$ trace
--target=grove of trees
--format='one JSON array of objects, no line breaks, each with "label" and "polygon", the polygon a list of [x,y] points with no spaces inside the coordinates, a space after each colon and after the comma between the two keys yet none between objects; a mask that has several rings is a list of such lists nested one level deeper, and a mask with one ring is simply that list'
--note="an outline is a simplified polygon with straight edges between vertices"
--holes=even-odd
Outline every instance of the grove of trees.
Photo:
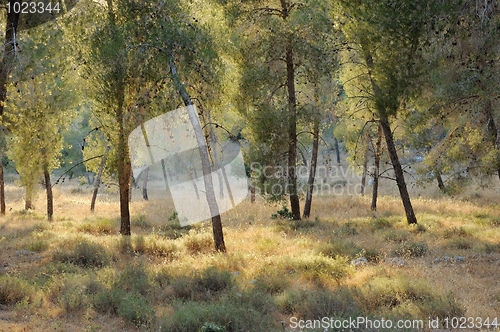
[{"label": "grove of trees", "polygon": [[[61,10],[51,16],[12,12],[13,5],[22,1],[2,1],[2,28],[5,34],[0,73],[0,211],[5,214],[4,167],[8,161],[13,163],[19,176],[18,184],[25,188],[25,208],[30,209],[41,178],[47,194],[47,215],[52,218],[52,177],[88,159],[80,172],[91,171],[104,179],[119,184],[121,235],[131,235],[130,194],[133,182],[127,138],[133,129],[161,114],[186,105],[198,141],[205,184],[203,191],[209,203],[216,251],[226,251],[221,218],[216,202],[212,200],[215,185],[208,174],[213,171],[214,151],[204,143],[214,126],[231,139],[240,141],[252,183],[264,198],[288,202],[293,220],[310,217],[320,150],[329,135],[348,150],[350,166],[359,168],[363,174],[361,194],[367,194],[368,179],[372,178],[372,211],[377,209],[378,182],[385,177],[394,180],[409,224],[418,223],[408,189],[404,160],[411,154],[422,156],[416,174],[419,184],[435,183],[445,193],[453,193],[463,185],[464,176],[485,180],[500,176],[500,4],[494,0],[266,0],[151,0],[86,0],[61,2]],[[307,167],[306,189],[300,187],[299,167]],[[260,170],[266,166],[278,171],[271,175]],[[382,171],[382,163],[390,165],[390,170]],[[306,203],[301,214],[301,197]]]}]

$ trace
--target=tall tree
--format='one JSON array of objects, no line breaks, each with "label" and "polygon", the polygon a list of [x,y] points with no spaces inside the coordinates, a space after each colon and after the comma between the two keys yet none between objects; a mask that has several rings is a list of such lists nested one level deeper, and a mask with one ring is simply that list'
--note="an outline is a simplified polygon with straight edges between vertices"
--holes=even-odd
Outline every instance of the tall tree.
[{"label": "tall tree", "polygon": [[[287,190],[281,190],[279,197],[288,194],[293,219],[300,220],[299,194],[297,186],[296,161],[297,157],[297,127],[304,118],[301,111],[300,92],[297,88],[300,81],[305,81],[309,56],[315,56],[319,51],[333,45],[331,34],[334,26],[329,19],[327,2],[311,0],[298,2],[288,0],[272,1],[240,1],[228,2],[226,8],[236,27],[236,39],[240,52],[237,59],[243,71],[240,87],[241,92],[240,109],[247,122],[252,140],[253,146],[250,158],[286,169],[285,178],[281,184]],[[330,54],[323,52],[327,59]]]},{"label": "tall tree", "polygon": [[359,85],[363,87],[361,92],[371,108],[375,110],[384,135],[399,191],[406,215],[407,222],[411,224],[417,222],[405,181],[403,172],[397,152],[390,120],[398,115],[405,107],[406,102],[420,92],[427,62],[424,56],[424,47],[429,42],[426,38],[433,23],[441,12],[440,2],[432,0],[416,1],[404,1],[378,0],[374,1],[362,0],[348,1],[340,0],[339,10],[344,32],[347,38],[352,44],[353,53],[350,58],[355,62],[361,63],[364,68],[363,75],[356,80]]}]

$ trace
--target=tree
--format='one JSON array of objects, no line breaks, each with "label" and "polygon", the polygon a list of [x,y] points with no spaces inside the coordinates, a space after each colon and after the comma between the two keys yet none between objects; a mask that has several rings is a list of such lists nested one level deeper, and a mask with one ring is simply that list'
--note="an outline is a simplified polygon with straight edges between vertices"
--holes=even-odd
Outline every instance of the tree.
[{"label": "tree", "polygon": [[[299,192],[297,186],[296,164],[298,139],[297,134],[301,120],[307,123],[313,122],[310,118],[306,120],[301,112],[300,91],[296,91],[298,84],[307,80],[306,68],[311,64],[310,57],[317,59],[319,53],[329,61],[333,44],[333,24],[329,19],[326,2],[312,0],[300,2],[286,0],[274,1],[256,1],[230,2],[226,5],[226,9],[236,28],[239,53],[236,57],[243,72],[240,83],[241,97],[239,101],[239,109],[247,121],[248,130],[253,142],[249,157],[255,161],[261,161],[266,164],[276,165],[286,170],[283,174],[287,179],[277,179],[261,178],[265,181],[274,181],[285,187],[277,197],[281,198],[284,194],[288,194],[292,213],[292,219],[300,220]],[[320,82],[309,82],[313,84]]]},{"label": "tree", "polygon": [[396,2],[388,0],[369,1],[365,0],[347,1],[341,0],[339,8],[339,14],[342,20],[342,28],[348,41],[352,42],[352,61],[360,64],[364,67],[363,73],[356,81],[360,88],[361,97],[365,100],[369,108],[375,110],[377,116],[384,135],[408,223],[417,223],[406,185],[403,172],[396,149],[390,119],[396,117],[400,111],[404,109],[407,102],[421,91],[422,79],[425,75],[427,62],[424,57],[424,47],[428,42],[426,38],[434,21],[442,11],[437,2],[433,0],[417,1],[400,1]]}]

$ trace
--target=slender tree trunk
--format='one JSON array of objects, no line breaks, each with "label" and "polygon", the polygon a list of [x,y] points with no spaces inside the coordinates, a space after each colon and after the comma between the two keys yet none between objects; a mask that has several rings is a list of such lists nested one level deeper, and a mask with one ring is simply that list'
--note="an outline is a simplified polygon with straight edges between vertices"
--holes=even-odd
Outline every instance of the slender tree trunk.
[{"label": "slender tree trunk", "polygon": [[169,54],[169,65],[174,83],[187,108],[190,121],[193,126],[197,142],[201,160],[207,201],[212,217],[212,225],[215,247],[216,251],[221,252],[225,252],[226,250],[223,234],[222,224],[213,186],[210,161],[207,148],[207,143],[204,136],[202,128],[191,99],[184,86],[180,80],[174,60],[173,54]]},{"label": "slender tree trunk", "polygon": [[[488,98],[487,103],[485,108],[488,120],[488,131],[492,141],[494,148],[500,152],[500,130],[498,129],[494,119],[492,108],[492,104],[490,98],[489,100]],[[497,172],[500,179],[500,158],[498,158],[497,163]]]},{"label": "slender tree trunk", "polygon": [[304,218],[308,218],[310,215],[312,200],[313,190],[317,164],[319,143],[319,121],[315,121],[313,131],[313,143],[312,150],[311,163],[308,181],[308,185],[306,198],[303,215]]},{"label": "slender tree trunk", "polygon": [[337,163],[340,164],[340,158],[339,145],[338,141],[336,137],[334,137],[334,147],[335,147]]},{"label": "slender tree trunk", "polygon": [[27,185],[25,188],[26,192],[24,193],[26,194],[25,199],[25,210],[28,210],[33,209],[32,198],[33,194],[33,190],[32,185]]},{"label": "slender tree trunk", "polygon": [[5,196],[4,175],[2,159],[3,159],[3,148],[0,147],[0,213],[1,215],[5,215],[6,209],[5,200]]},{"label": "slender tree trunk", "polygon": [[96,178],[95,179],[95,185],[93,195],[92,197],[90,211],[93,212],[95,208],[95,205],[98,192],[101,180],[102,175],[106,161],[108,152],[109,152],[110,148],[109,144],[105,150],[104,156],[103,156],[98,173]]},{"label": "slender tree trunk", "polygon": [[440,172],[436,171],[436,177],[438,184],[439,189],[442,191],[444,191],[445,188],[444,183],[441,176]]},{"label": "slender tree trunk", "polygon": [[53,216],[53,196],[51,183],[50,174],[47,168],[48,167],[44,167],[44,179],[46,191],[47,205],[47,217],[49,221],[51,221]]},{"label": "slender tree trunk", "polygon": [[[15,55],[15,40],[18,29],[19,16],[20,16],[19,12],[16,13],[13,9],[7,15],[5,30],[5,45],[4,52],[0,69],[0,116],[3,115],[7,94],[7,86],[10,74],[14,65]],[[1,163],[2,151],[0,151],[0,212],[3,216],[5,213],[5,186],[4,181],[3,166]],[[9,0],[10,8],[14,8],[14,3],[22,3],[18,0]],[[4,136],[4,133],[0,131],[0,135]]]},{"label": "slender tree trunk", "polygon": [[149,167],[148,167],[142,172],[144,172],[142,176],[143,176],[143,180],[142,191],[143,199],[147,201],[148,199],[148,195],[147,186],[149,171]]},{"label": "slender tree trunk", "polygon": [[372,197],[371,210],[375,212],[377,208],[378,190],[379,185],[380,163],[380,159],[382,151],[381,148],[383,132],[381,125],[379,123],[378,128],[376,145],[376,149],[374,159],[374,171],[373,180]]},{"label": "slender tree trunk", "polygon": [[294,78],[295,80],[295,70],[293,60],[293,47],[290,35],[287,40],[286,51],[287,79],[288,100],[289,106],[288,140],[289,138],[288,163],[288,177],[289,193],[292,215],[292,220],[300,220],[300,207],[297,189],[296,160],[297,149],[296,116],[296,95]]},{"label": "slender tree trunk", "polygon": [[[117,164],[120,196],[120,209],[121,221],[120,234],[128,236],[131,235],[130,222],[129,199],[129,195],[130,185],[129,187],[131,168],[127,145],[127,139],[124,126],[123,104],[118,104],[117,111],[116,111],[119,129],[117,150],[118,160]],[[123,96],[120,96],[121,100],[123,101]]]},{"label": "slender tree trunk", "polygon": [[407,219],[408,224],[416,224],[417,220],[412,206],[410,198],[405,181],[403,172],[396,149],[394,142],[393,135],[390,126],[388,118],[385,116],[381,116],[380,122],[383,130],[388,150],[393,167],[396,179],[397,184],[405,211]]},{"label": "slender tree trunk", "polygon": [[361,182],[361,187],[360,192],[361,196],[364,196],[365,186],[366,185],[367,169],[368,158],[369,148],[370,136],[368,135],[366,135],[366,147],[363,159],[363,172]]}]

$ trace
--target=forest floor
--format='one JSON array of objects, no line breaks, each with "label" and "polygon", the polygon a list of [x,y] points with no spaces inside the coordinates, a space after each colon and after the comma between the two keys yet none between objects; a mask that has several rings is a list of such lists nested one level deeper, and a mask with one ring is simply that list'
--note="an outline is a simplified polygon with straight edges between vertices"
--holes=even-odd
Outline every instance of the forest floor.
[{"label": "forest floor", "polygon": [[[500,196],[499,190],[470,189],[452,198],[429,189],[411,193],[419,225],[407,225],[399,199],[391,188],[382,189],[377,212],[370,211],[371,196],[367,187],[367,196],[352,195],[314,196],[311,218],[296,222],[271,216],[283,207],[259,199],[253,204],[247,200],[222,215],[227,253],[214,253],[210,224],[206,222],[186,228],[179,227],[172,204],[158,197],[144,202],[136,189],[131,205],[132,237],[119,236],[119,206],[116,193],[102,193],[93,214],[89,210],[92,187],[74,182],[55,187],[55,214],[52,223],[44,217],[45,206],[42,193],[35,203],[36,211],[23,211],[22,190],[12,185],[7,186],[8,213],[0,219],[0,331],[149,331],[299,331],[294,322],[318,319],[356,319],[360,317],[391,320],[395,324],[399,319],[421,320],[429,331],[429,319],[439,318],[439,328],[464,327],[458,330],[500,330],[495,324],[500,324]],[[354,267],[350,262],[362,256],[368,262]],[[461,316],[467,319],[464,326]]]}]

